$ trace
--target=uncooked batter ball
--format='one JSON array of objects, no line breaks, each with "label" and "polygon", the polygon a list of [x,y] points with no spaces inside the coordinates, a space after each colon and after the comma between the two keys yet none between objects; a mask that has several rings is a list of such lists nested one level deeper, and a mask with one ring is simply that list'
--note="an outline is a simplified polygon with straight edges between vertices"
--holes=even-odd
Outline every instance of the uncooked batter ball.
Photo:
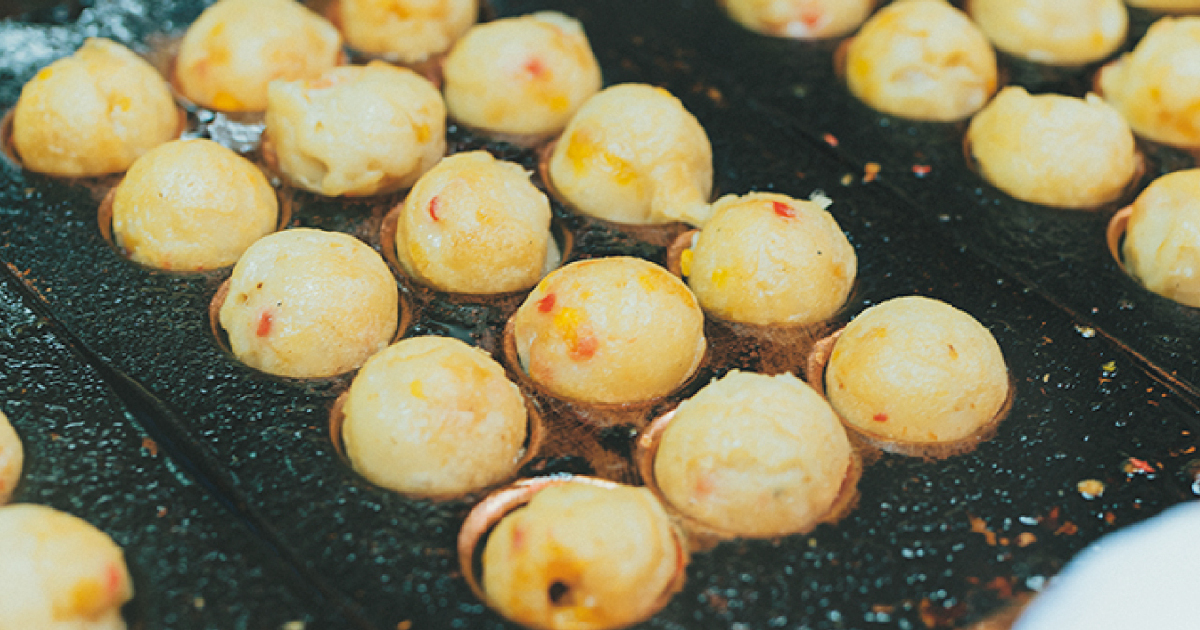
[{"label": "uncooked batter ball", "polygon": [[0,505],[8,502],[21,476],[24,454],[22,442],[4,413],[0,410]]},{"label": "uncooked batter ball", "polygon": [[134,589],[121,550],[108,535],[78,517],[44,506],[32,504],[11,504],[0,509],[0,570],[0,627],[47,630],[122,630],[127,627],[121,615],[121,607],[132,598]]},{"label": "uncooked batter ball", "polygon": [[550,270],[546,268],[560,256],[550,233],[551,212],[548,198],[530,182],[530,173],[517,164],[498,160],[486,151],[474,151],[447,157],[420,179],[409,194],[399,215],[396,233],[397,259],[408,275],[424,285],[446,292],[484,294],[511,292],[530,288]]},{"label": "uncooked batter ball", "polygon": [[482,561],[483,587],[489,604],[510,620],[538,630],[606,630],[624,627],[652,616],[674,590],[686,559],[668,515],[647,488],[624,486],[602,487],[579,482],[570,482],[538,490],[529,503],[505,516],[487,539]]},{"label": "uncooked batter ball", "polygon": [[1133,204],[1122,249],[1125,264],[1130,273],[1151,291],[1189,306],[1200,307],[1200,168],[1169,173],[1157,179],[1142,192]]},{"label": "uncooked batter ball", "polygon": [[233,354],[247,365],[271,374],[302,378],[328,377],[352,370],[390,343],[398,326],[399,295],[396,280],[379,253],[351,235],[299,227],[265,236],[248,248],[233,269],[227,296],[219,312],[220,325],[226,331]]},{"label": "uncooked batter ball", "polygon": [[778,193],[751,193],[741,197],[729,194],[713,204],[714,215],[699,233],[694,246],[681,255],[687,281],[705,311],[722,319],[759,325],[816,323],[831,318],[844,304],[855,279],[857,264],[855,252],[833,217],[815,202],[799,200]]},{"label": "uncooked batter ball", "polygon": [[1200,148],[1200,17],[1163,18],[1154,23],[1134,49],[1100,71],[1099,82],[1103,97],[1119,111],[1138,135],[1159,143],[1186,148]]},{"label": "uncooked batter ball", "polygon": [[581,24],[576,20],[558,12],[545,11],[523,16],[498,20],[474,26],[450,51],[443,66],[443,91],[451,117],[471,127],[508,134],[546,136],[560,132],[580,106],[601,88],[601,72]]},{"label": "uncooked batter ball", "polygon": [[1030,95],[1024,88],[1012,86],[1003,89],[971,122],[966,135],[970,150],[983,177],[999,189],[1020,200],[1063,208],[1091,208],[1116,199],[1123,194],[1138,171],[1139,163],[1132,132],[1119,113],[1092,93],[1084,99],[1055,94]]},{"label": "uncooked batter ball", "polygon": [[512,326],[520,364],[530,377],[558,396],[587,402],[614,403],[641,401],[663,396],[678,388],[692,375],[706,352],[702,312],[689,288],[666,269],[638,258],[614,257],[579,261],[565,266],[549,274],[530,294],[513,317]]},{"label": "uncooked batter ball", "polygon": [[446,149],[446,109],[441,96],[431,82],[410,70],[375,61],[365,66],[343,66],[330,70],[314,80],[274,81],[269,88],[265,131],[283,175],[294,185],[327,196],[359,196],[385,193],[408,187],[442,158]]},{"label": "uncooked batter ball", "polygon": [[150,151],[135,162],[115,191],[112,203],[112,233],[115,243],[134,261],[160,269],[199,271],[233,265],[250,244],[275,230],[278,222],[278,204],[275,192],[263,174],[253,163],[211,140],[194,139],[168,142]]},{"label": "uncooked batter ball", "polygon": [[818,39],[838,37],[852,32],[867,19],[876,4],[876,0],[718,0],[732,19],[748,29],[766,35],[799,39]]},{"label": "uncooked batter ball", "polygon": [[992,47],[982,32],[965,14],[941,0],[906,0],[888,5],[868,20],[858,34],[850,40],[846,53],[845,79],[852,93],[873,109],[909,119],[937,121],[954,121],[968,117],[980,109],[997,90],[997,63]]},{"label": "uncooked batter ball", "polygon": [[444,496],[471,492],[498,483],[514,474],[527,434],[527,417],[523,398],[517,386],[508,380],[503,367],[487,353],[455,339],[440,337],[417,337],[405,339],[372,356],[356,375],[343,405],[344,421],[342,432],[346,452],[355,469],[373,483],[391,490],[425,496]]},{"label": "uncooked batter ball", "polygon": [[870,436],[890,441],[936,445],[963,440],[977,434],[996,418],[1009,393],[1009,377],[1001,349],[989,331],[970,315],[941,301],[916,296],[892,299],[865,310],[847,326],[835,344],[825,374],[825,392],[831,404],[849,425]]},{"label": "uncooked batter ball", "polygon": [[149,63],[122,45],[103,38],[89,38],[72,56],[63,58],[44,68],[23,87],[13,113],[13,145],[24,166],[33,171],[66,176],[92,176],[125,171],[136,158],[152,148],[177,136],[180,130],[180,116],[165,80]]},{"label": "uncooked batter ball", "polygon": [[477,0],[334,0],[338,22],[349,46],[363,53],[403,64],[416,64],[446,52],[476,21],[479,9]]},{"label": "uncooked batter ball", "polygon": [[1128,12],[1122,0],[968,0],[967,11],[998,49],[1016,57],[1037,63],[1055,66],[1077,66],[1103,60],[1124,44],[1128,28]]},{"label": "uncooked batter ball", "polygon": [[176,85],[187,99],[201,106],[223,111],[240,111],[260,112],[267,108],[267,85],[274,80],[314,79],[337,64],[341,48],[341,35],[331,23],[294,0],[221,0],[205,10],[187,30],[182,40],[174,68]]},{"label": "uncooked batter ball", "polygon": [[851,448],[844,428],[827,401],[804,382],[790,374],[770,376],[734,371],[704,387],[694,396],[680,404],[660,440],[653,468],[658,486],[668,504],[694,520],[737,536],[762,537],[808,532],[831,513],[851,465]]},{"label": "uncooked batter ball", "polygon": [[549,176],[555,188],[574,209],[586,215],[616,222],[638,224],[683,221],[700,226],[710,215],[709,199],[712,189],[712,149],[706,133],[694,116],[684,108],[681,102],[664,89],[642,84],[620,84],[603,90],[588,100],[571,120],[555,147],[549,162]]}]

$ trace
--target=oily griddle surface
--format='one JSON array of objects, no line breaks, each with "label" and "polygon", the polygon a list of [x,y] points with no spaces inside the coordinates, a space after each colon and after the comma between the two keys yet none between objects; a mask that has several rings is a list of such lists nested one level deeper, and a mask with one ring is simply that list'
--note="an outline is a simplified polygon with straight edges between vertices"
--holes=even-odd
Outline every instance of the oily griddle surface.
[{"label": "oily griddle surface", "polygon": [[123,610],[131,628],[275,628],[292,621],[322,626],[345,624],[333,608],[262,540],[160,450],[157,442],[140,426],[100,373],[63,340],[55,326],[37,311],[41,308],[5,268],[0,274],[0,406],[24,443],[25,459],[21,479],[12,501],[48,505],[84,519],[111,536],[123,549],[135,587],[135,597]]},{"label": "oily griddle surface", "polygon": [[[964,626],[1037,588],[1090,540],[1192,497],[1196,412],[1189,386],[1160,378],[1192,364],[1166,367],[1153,361],[1155,342],[1129,343],[1050,284],[1017,265],[1033,252],[999,254],[981,245],[1020,240],[976,215],[951,192],[981,184],[940,164],[915,184],[904,179],[913,144],[893,138],[890,125],[859,126],[850,102],[833,100],[792,108],[783,94],[819,95],[839,89],[819,68],[833,47],[769,40],[741,31],[706,2],[493,2],[498,16],[556,7],[583,19],[609,84],[634,80],[665,86],[696,114],[712,138],[717,189],[728,194],[771,189],[802,198],[819,189],[835,200],[831,209],[859,255],[859,284],[848,315],[893,296],[919,293],[942,299],[974,315],[992,330],[1004,351],[1016,386],[1016,402],[995,438],[974,452],[939,462],[885,455],[865,469],[858,506],[842,523],[778,541],[733,541],[693,556],[686,586],[646,627],[813,628],[907,628]],[[0,258],[43,302],[45,308],[94,359],[145,388],[127,394],[147,410],[141,421],[171,445],[162,456],[185,458],[210,494],[224,501],[263,538],[246,544],[273,545],[305,580],[326,595],[328,609],[345,606],[350,626],[382,628],[512,627],[476,600],[458,574],[454,537],[475,497],[440,503],[409,499],[363,482],[334,452],[327,427],[329,407],[351,377],[306,382],[272,377],[243,367],[220,348],[207,323],[208,302],[228,272],[188,276],[148,270],[125,261],[103,241],[96,225],[97,187],[31,174],[5,163],[0,169]],[[0,60],[0,106],[10,107],[20,87],[41,65],[74,49],[86,34],[107,34],[137,45],[153,34],[179,30],[199,9],[174,2],[100,4],[62,27],[0,23],[0,43],[23,43],[22,53]],[[344,203],[300,196],[292,225],[349,231],[376,245],[375,230],[391,199]],[[490,346],[502,321],[496,311],[437,303],[416,313],[410,333],[452,334]],[[662,249],[555,209],[577,241],[573,258],[628,253],[661,262]],[[1039,245],[1057,234],[1063,252],[1077,247],[1078,231],[1063,228],[1090,216],[1027,208],[1022,217],[1057,228],[1035,233]],[[536,461],[525,472],[590,472],[585,452]],[[532,154],[453,131],[452,144],[459,149],[481,146],[530,165]],[[869,149],[893,155],[878,180],[864,184],[859,163]],[[1099,261],[1095,270],[1112,280],[1094,286],[1096,300],[1126,290]],[[600,447],[621,455],[630,447],[628,434],[601,436]],[[1086,478],[1105,482],[1105,494],[1089,501],[1075,487]],[[835,149],[822,137],[836,121],[850,128]],[[753,356],[708,369],[705,379],[732,367],[754,368]],[[919,194],[942,203],[951,220],[930,213]],[[801,69],[808,89],[779,92]],[[1131,456],[1149,464],[1154,473],[1138,472],[1127,465]],[[256,597],[239,592],[237,605],[252,611]],[[932,140],[953,141],[950,129],[930,130]],[[155,583],[141,582],[147,600],[159,597]]]}]

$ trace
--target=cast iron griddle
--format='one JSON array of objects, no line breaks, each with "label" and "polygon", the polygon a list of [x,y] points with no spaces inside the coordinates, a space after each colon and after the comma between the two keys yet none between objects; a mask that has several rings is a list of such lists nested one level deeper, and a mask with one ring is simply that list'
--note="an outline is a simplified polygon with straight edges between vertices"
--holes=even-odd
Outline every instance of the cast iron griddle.
[{"label": "cast iron griddle", "polygon": [[[928,143],[949,157],[955,129],[934,127],[920,143],[842,98],[828,67],[833,45],[778,42],[744,32],[705,0],[492,2],[496,16],[556,8],[582,19],[609,84],[636,81],[661,85],[680,97],[705,127],[713,143],[717,189],[728,194],[771,189],[802,198],[822,189],[859,255],[859,283],[849,314],[891,297],[915,293],[940,298],[972,314],[992,330],[1004,351],[1016,386],[1016,403],[994,439],[974,452],[939,462],[885,455],[865,470],[858,506],[846,520],[804,536],[725,543],[693,557],[685,588],[645,628],[888,628],[963,627],[1038,588],[1083,546],[1103,534],[1193,497],[1198,412],[1188,381],[1163,379],[1196,367],[1188,360],[1158,360],[1157,341],[1127,334],[1072,302],[1072,292],[1029,271],[1049,265],[1006,245],[1021,240],[999,211],[977,212],[956,191],[981,186],[970,172],[937,163],[927,178],[907,182],[914,144]],[[207,304],[228,272],[188,276],[149,270],[125,261],[103,241],[96,224],[97,190],[75,183],[34,174],[0,165],[0,260],[42,299],[45,308],[96,361],[144,387],[145,424],[172,443],[171,455],[186,458],[214,496],[226,502],[336,608],[345,607],[351,628],[512,628],[475,598],[458,572],[454,538],[475,497],[440,503],[411,499],[374,487],[357,476],[334,452],[327,425],[330,406],[351,376],[308,382],[273,377],[245,368],[221,349],[208,329]],[[87,34],[107,34],[143,49],[152,35],[177,33],[200,9],[185,3],[128,1],[97,4],[54,28],[20,22],[0,24],[0,45],[23,52],[0,61],[0,107],[10,107],[22,85],[40,66],[74,49]],[[347,204],[300,194],[292,225],[349,231],[378,246],[375,229],[393,198]],[[502,320],[494,309],[436,303],[416,313],[410,334],[453,334],[491,348]],[[663,249],[555,208],[576,242],[573,258],[626,253],[662,262]],[[1062,252],[1078,251],[1077,231],[1060,227],[1094,219],[1025,207],[1019,216],[1057,228],[1035,233],[1038,244],[1057,238]],[[1106,274],[1092,289],[1102,301],[1134,288],[1116,281],[1102,256],[1071,258],[1074,272]],[[452,150],[483,147],[532,167],[534,154],[453,129]],[[538,459],[522,472],[591,472],[587,457],[567,451]],[[594,436],[594,444],[616,456],[627,454],[633,434],[619,431]],[[1101,498],[1083,498],[1075,485],[1088,478],[1107,486]],[[860,161],[884,162],[883,177],[865,184]],[[709,369],[702,381],[731,367],[754,368],[754,356]],[[1180,330],[1166,309],[1142,309],[1162,317],[1150,326]],[[824,133],[844,134],[837,149],[823,140]],[[1003,254],[983,246],[1006,243]]]},{"label": "cast iron griddle", "polygon": [[99,374],[60,337],[53,324],[37,312],[41,308],[5,268],[0,277],[0,406],[18,432],[25,450],[25,464],[13,502],[49,505],[85,519],[111,536],[123,549],[137,592],[124,611],[132,629],[212,627],[250,629],[279,627],[287,623],[338,625],[345,623],[331,606],[239,518],[227,511],[175,461],[169,460]]}]

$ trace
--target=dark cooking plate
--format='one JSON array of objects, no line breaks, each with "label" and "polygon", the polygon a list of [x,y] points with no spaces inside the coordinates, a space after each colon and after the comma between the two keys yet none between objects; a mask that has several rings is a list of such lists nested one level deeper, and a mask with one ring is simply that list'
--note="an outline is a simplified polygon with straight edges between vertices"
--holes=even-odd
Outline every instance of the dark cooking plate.
[{"label": "dark cooking plate", "polygon": [[[725,543],[694,556],[684,590],[644,627],[815,628],[866,627],[905,628],[962,626],[1039,587],[1090,540],[1193,497],[1198,424],[1192,400],[1159,383],[1144,362],[992,260],[955,246],[955,232],[939,227],[893,188],[854,177],[843,185],[851,164],[808,135],[792,116],[767,116],[762,101],[749,98],[751,72],[739,74],[715,53],[745,60],[752,39],[716,23],[715,9],[702,2],[629,2],[495,2],[498,15],[559,7],[583,19],[609,82],[640,81],[662,85],[682,98],[712,136],[718,189],[725,193],[773,189],[803,198],[820,188],[835,200],[831,210],[858,250],[860,282],[849,313],[894,296],[917,293],[943,299],[973,314],[993,331],[1006,355],[1016,387],[1015,405],[994,439],[971,453],[936,463],[886,454],[865,469],[858,506],[847,519],[800,537]],[[146,396],[131,393],[148,411],[144,420],[190,458],[215,495],[227,501],[334,603],[346,604],[357,626],[381,628],[512,627],[477,601],[458,572],[454,539],[473,498],[439,503],[405,498],[363,482],[335,453],[327,425],[330,407],[350,377],[308,382],[271,377],[244,367],[222,350],[208,327],[207,305],[226,274],[184,275],[153,271],[128,263],[104,242],[96,224],[97,190],[3,166],[0,170],[0,256],[44,302],[46,308],[97,361],[140,384]],[[352,232],[372,242],[387,201],[344,203],[298,195],[293,224]],[[490,344],[502,322],[493,308],[460,308],[437,301],[415,314],[412,332],[451,334]],[[63,55],[83,32],[112,33],[138,43],[152,31],[128,0],[85,15],[43,43]],[[575,258],[623,252],[661,261],[663,250],[591,222],[565,217],[576,243]],[[0,106],[7,107],[39,63],[5,58]],[[540,459],[524,471],[588,471],[587,459],[573,456],[568,447],[561,457]],[[628,455],[630,433],[604,434],[598,443],[616,457]],[[491,144],[490,149],[532,165],[533,153]],[[1077,484],[1088,479],[1104,484],[1102,496],[1082,495]],[[479,141],[455,130],[455,148],[479,147]],[[29,27],[4,23],[0,41]],[[169,2],[152,4],[163,16],[179,9]],[[705,378],[732,366],[709,369]]]},{"label": "dark cooking plate", "polygon": [[124,550],[136,594],[124,611],[132,629],[267,628],[344,625],[335,608],[307,583],[237,516],[225,508],[188,472],[186,462],[172,459],[167,449],[145,431],[98,371],[61,338],[54,325],[37,311],[42,308],[6,269],[0,269],[0,406],[14,426],[25,448],[25,463],[13,502],[44,504],[81,517],[111,536]]},{"label": "dark cooking plate", "polygon": [[[906,200],[897,207],[914,221],[913,228],[968,247],[973,254],[989,261],[1138,358],[1158,378],[1196,397],[1200,386],[1200,309],[1184,306],[1150,292],[1122,271],[1110,254],[1105,237],[1109,218],[1159,174],[1196,166],[1192,154],[1143,143],[1148,169],[1136,188],[1123,199],[1093,211],[1058,210],[1016,200],[986,183],[966,162],[962,142],[967,124],[919,123],[876,113],[851,95],[833,68],[838,41],[812,43],[776,39],[753,34],[725,18],[712,2],[661,2],[625,11],[614,7],[612,12],[637,15],[626,20],[625,38],[637,37],[703,72],[706,83],[719,89],[742,116],[768,117],[778,124],[781,143],[803,138],[844,162],[846,178],[859,182],[872,162],[880,167],[877,181]],[[1082,96],[1091,88],[1093,74],[1100,64],[1068,70],[1046,68],[1000,55],[1002,76],[1035,92],[1056,92]],[[1143,10],[1132,10],[1133,20],[1125,51],[1131,48],[1155,16]],[[588,24],[590,34],[607,33],[607,18]]]}]

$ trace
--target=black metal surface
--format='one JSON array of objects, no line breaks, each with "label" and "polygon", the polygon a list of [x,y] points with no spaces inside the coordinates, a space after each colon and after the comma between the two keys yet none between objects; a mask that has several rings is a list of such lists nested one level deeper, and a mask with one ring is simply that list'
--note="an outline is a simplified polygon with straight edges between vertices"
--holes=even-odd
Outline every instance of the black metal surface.
[{"label": "black metal surface", "polygon": [[[1016,382],[1016,403],[994,439],[972,453],[937,463],[886,455],[864,471],[859,505],[843,523],[773,542],[730,542],[694,556],[685,589],[646,628],[908,628],[961,626],[979,619],[1020,593],[1035,589],[1090,540],[1192,497],[1198,419],[1188,342],[1169,354],[1158,334],[1186,335],[1189,313],[1137,294],[1105,258],[1101,215],[1047,211],[1001,198],[952,161],[961,128],[887,121],[857,105],[832,80],[832,45],[771,41],[739,29],[706,0],[527,1],[492,2],[499,16],[555,7],[583,20],[609,84],[634,80],[665,86],[696,114],[713,140],[717,190],[735,193],[773,189],[803,198],[819,188],[835,200],[831,210],[857,249],[860,283],[851,312],[891,297],[915,293],[941,298],[975,315],[996,334]],[[224,274],[193,276],[154,272],[122,260],[101,238],[95,222],[96,192],[83,185],[28,173],[7,164],[0,166],[0,258],[39,296],[48,312],[101,363],[139,383],[151,399],[146,423],[172,441],[214,495],[227,502],[327,599],[326,607],[346,606],[353,626],[381,628],[510,627],[475,599],[457,572],[454,536],[473,499],[439,503],[411,500],[366,484],[335,455],[326,425],[329,407],[350,377],[304,382],[270,377],[241,366],[218,347],[208,330],[207,305]],[[50,59],[72,51],[84,34],[109,34],[136,45],[155,33],[180,29],[199,8],[178,2],[102,2],[62,28],[0,23],[0,44],[23,42],[27,49],[0,62],[0,107],[10,107],[22,83]],[[337,204],[301,196],[294,223],[347,231],[371,239],[383,208],[375,204]],[[417,314],[412,333],[453,334],[477,341],[496,339],[496,316],[484,310],[437,305]],[[576,257],[628,253],[659,261],[662,250],[579,218],[564,217],[576,237]],[[1103,497],[1088,500],[1075,487],[1086,478],[1105,482]],[[533,153],[498,144],[487,148],[531,166]],[[864,184],[861,169],[867,160],[884,165],[879,180]],[[465,149],[481,142],[455,130],[451,145]],[[1154,472],[1125,472],[1130,456],[1149,463]],[[585,461],[541,462],[543,468],[587,466]],[[258,600],[247,594],[235,603],[250,612]],[[912,173],[914,162],[933,166],[923,179]]]},{"label": "black metal surface", "polygon": [[278,628],[291,621],[319,626],[343,624],[334,609],[261,539],[196,482],[142,427],[100,374],[68,345],[6,268],[0,272],[0,409],[9,417],[23,442],[26,460],[13,502],[45,504],[79,516],[109,534],[124,551],[137,592],[124,611],[132,628]]}]

